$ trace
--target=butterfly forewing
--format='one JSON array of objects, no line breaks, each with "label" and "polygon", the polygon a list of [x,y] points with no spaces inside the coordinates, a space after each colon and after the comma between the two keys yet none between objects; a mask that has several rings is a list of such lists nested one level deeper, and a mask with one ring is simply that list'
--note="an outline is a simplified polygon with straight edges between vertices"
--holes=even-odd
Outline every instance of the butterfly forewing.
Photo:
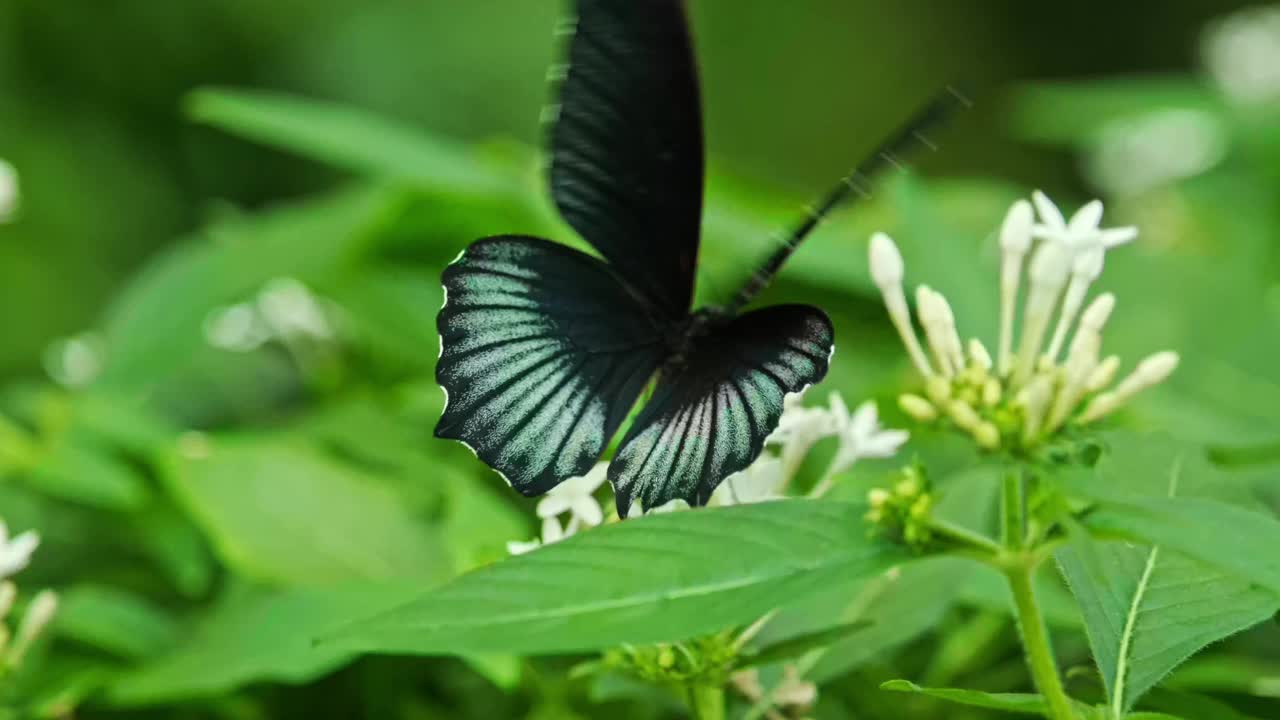
[{"label": "butterfly forewing", "polygon": [[742,470],[759,456],[768,435],[777,427],[786,394],[798,392],[822,379],[827,371],[833,343],[832,324],[821,310],[806,305],[774,306],[744,314],[696,339],[688,355],[663,370],[653,395],[627,433],[609,469],[609,479],[614,485],[619,513],[625,517],[635,499],[646,510],[680,498],[693,505],[705,504],[718,484],[733,473]]},{"label": "butterfly forewing", "polygon": [[553,198],[566,221],[619,270],[627,286],[668,319],[681,319],[689,310],[693,290],[703,193],[703,145],[698,84],[681,0],[580,0],[566,74],[560,86],[557,119],[552,129],[550,180]]},{"label": "butterfly forewing", "polygon": [[461,440],[522,493],[541,494],[570,476],[583,474],[595,463],[662,359],[661,336],[640,305],[615,279],[603,262],[558,244],[533,238],[506,236],[476,241],[443,274],[447,300],[437,319],[442,348],[435,375],[447,394],[447,407],[435,430],[436,436]]}]

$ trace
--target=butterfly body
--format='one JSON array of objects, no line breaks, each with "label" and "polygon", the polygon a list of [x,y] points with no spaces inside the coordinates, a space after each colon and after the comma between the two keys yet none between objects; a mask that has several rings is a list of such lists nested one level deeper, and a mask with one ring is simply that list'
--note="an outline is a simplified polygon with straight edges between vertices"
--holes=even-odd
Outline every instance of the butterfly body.
[{"label": "butterfly body", "polygon": [[589,470],[600,458],[647,387],[647,400],[621,439],[608,471],[621,517],[637,503],[646,510],[676,499],[703,505],[720,482],[754,462],[779,421],[786,395],[800,392],[825,377],[834,348],[833,325],[820,309],[802,304],[744,310],[821,218],[858,186],[859,172],[873,170],[921,126],[917,122],[837,187],[747,282],[728,306],[691,310],[703,201],[704,163],[699,90],[682,0],[577,0],[577,17],[564,71],[557,71],[559,101],[549,136],[549,186],[560,215],[599,253],[599,258],[541,238],[507,235],[476,240],[443,274],[447,300],[437,319],[442,348],[436,374],[448,400],[434,434],[463,442],[524,495],[537,495]]}]

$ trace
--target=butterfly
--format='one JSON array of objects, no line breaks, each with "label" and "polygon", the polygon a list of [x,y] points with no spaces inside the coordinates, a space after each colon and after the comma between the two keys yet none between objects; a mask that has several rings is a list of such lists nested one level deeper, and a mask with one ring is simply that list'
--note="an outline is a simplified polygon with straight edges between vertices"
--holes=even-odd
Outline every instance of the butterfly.
[{"label": "butterfly", "polygon": [[786,397],[819,382],[827,373],[834,348],[833,324],[821,309],[796,303],[740,312],[767,284],[793,250],[822,217],[859,186],[855,179],[893,157],[885,150],[840,184],[801,224],[727,306],[691,310],[703,203],[704,155],[699,90],[683,0],[580,0],[549,136],[550,192],[561,216],[601,257],[592,256],[546,239],[519,235],[492,236],[474,242],[442,273],[446,299],[437,319],[441,350],[435,375],[447,398],[434,435],[462,442],[523,495],[541,495],[570,477],[582,475],[599,460],[647,386],[652,391],[622,439],[607,471],[622,518],[636,501],[645,510],[679,499],[701,506],[724,479],[754,462],[779,421]]}]

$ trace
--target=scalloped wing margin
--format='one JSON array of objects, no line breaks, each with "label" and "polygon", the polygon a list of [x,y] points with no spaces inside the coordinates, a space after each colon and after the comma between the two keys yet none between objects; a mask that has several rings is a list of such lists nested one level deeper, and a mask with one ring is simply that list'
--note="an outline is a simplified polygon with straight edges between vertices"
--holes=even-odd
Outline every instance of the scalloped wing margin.
[{"label": "scalloped wing margin", "polygon": [[434,435],[462,442],[521,493],[532,496],[544,493],[567,478],[585,473],[598,459],[662,360],[661,335],[640,304],[625,290],[603,262],[559,244],[532,237],[502,236],[475,241],[442,275],[447,299],[436,320],[442,346],[435,377],[446,393],[446,407]]}]

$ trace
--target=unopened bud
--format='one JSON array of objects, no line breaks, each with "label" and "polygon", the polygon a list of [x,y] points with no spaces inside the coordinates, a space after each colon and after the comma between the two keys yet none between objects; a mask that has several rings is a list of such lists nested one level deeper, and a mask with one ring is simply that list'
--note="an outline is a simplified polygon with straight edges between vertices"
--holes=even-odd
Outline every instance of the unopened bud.
[{"label": "unopened bud", "polygon": [[904,394],[898,397],[899,407],[909,416],[918,422],[927,423],[937,419],[938,413],[934,405],[924,398],[911,394]]},{"label": "unopened bud", "polygon": [[972,429],[971,433],[978,445],[984,449],[989,450],[994,450],[1000,447],[1000,434],[998,428],[992,423],[988,421],[984,421]]},{"label": "unopened bud", "polygon": [[1095,247],[1081,252],[1073,261],[1072,274],[1087,283],[1091,283],[1101,275],[1104,267],[1105,250],[1101,247]]},{"label": "unopened bud", "polygon": [[969,355],[973,365],[985,371],[990,371],[993,366],[993,361],[989,353],[980,340],[974,338],[969,341],[968,347]]},{"label": "unopened bud", "polygon": [[868,493],[868,502],[871,508],[881,508],[891,499],[891,494],[886,490],[882,488],[873,488]]},{"label": "unopened bud", "polygon": [[918,495],[923,490],[920,481],[916,478],[914,473],[909,473],[907,476],[894,485],[894,494],[902,498],[913,498]]},{"label": "unopened bud", "polygon": [[1087,308],[1081,317],[1080,328],[1081,332],[1088,330],[1094,333],[1101,333],[1115,306],[1115,296],[1111,293],[1104,293],[1096,298]]},{"label": "unopened bud", "polygon": [[945,379],[937,376],[932,376],[926,383],[926,391],[930,399],[935,403],[939,405],[945,404],[950,398],[952,394],[951,384]]},{"label": "unopened bud", "polygon": [[948,414],[958,427],[968,430],[976,427],[982,422],[981,418],[973,408],[968,404],[960,400],[954,400],[947,406]]},{"label": "unopened bud", "polygon": [[901,284],[904,273],[904,262],[899,250],[893,240],[886,233],[878,232],[871,237],[869,249],[869,259],[870,271],[874,282],[882,291],[886,291]]},{"label": "unopened bud", "polygon": [[16,633],[11,647],[5,660],[9,666],[18,666],[38,637],[42,634],[54,617],[58,604],[57,596],[53,591],[43,590],[37,594],[28,607]]},{"label": "unopened bud", "polygon": [[995,378],[990,378],[984,383],[982,391],[982,402],[985,407],[994,407],[999,403],[1003,394],[1002,384]]},{"label": "unopened bud", "polygon": [[1090,375],[1086,383],[1086,390],[1091,393],[1097,392],[1110,385],[1114,380],[1120,365],[1120,360],[1118,356],[1112,355],[1103,360],[1093,371]]},{"label": "unopened bud", "polygon": [[1031,245],[1034,222],[1034,213],[1031,203],[1024,199],[1014,203],[1006,215],[1000,230],[1000,244],[1003,251],[1010,254],[1021,255],[1026,253]]}]

